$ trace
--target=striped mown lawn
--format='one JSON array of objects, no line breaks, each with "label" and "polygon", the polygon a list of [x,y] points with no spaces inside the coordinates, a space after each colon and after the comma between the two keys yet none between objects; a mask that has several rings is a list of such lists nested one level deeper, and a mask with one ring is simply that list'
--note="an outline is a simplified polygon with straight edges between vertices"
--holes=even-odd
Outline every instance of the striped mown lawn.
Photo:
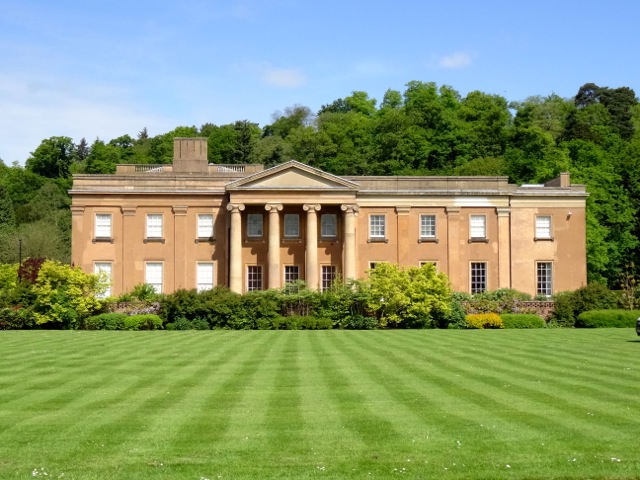
[{"label": "striped mown lawn", "polygon": [[373,479],[404,477],[414,479],[552,479],[640,479],[640,343],[631,329],[551,330],[485,331],[317,331],[107,332],[0,332],[0,479],[52,478],[77,479]]}]

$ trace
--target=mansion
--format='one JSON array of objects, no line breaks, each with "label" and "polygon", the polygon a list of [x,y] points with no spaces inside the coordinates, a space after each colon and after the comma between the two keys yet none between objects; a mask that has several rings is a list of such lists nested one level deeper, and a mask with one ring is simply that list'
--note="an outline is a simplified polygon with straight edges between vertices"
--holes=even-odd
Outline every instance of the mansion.
[{"label": "mansion", "polygon": [[518,186],[508,183],[507,177],[336,176],[293,160],[268,169],[259,164],[221,165],[207,163],[207,138],[175,138],[173,165],[118,165],[116,173],[74,175],[72,191],[72,262],[88,272],[104,272],[111,282],[107,295],[120,295],[145,282],[158,292],[169,293],[179,289],[206,290],[222,284],[239,293],[283,286],[287,281],[304,280],[311,289],[327,289],[337,276],[345,280],[362,278],[379,262],[390,262],[409,267],[430,263],[449,277],[453,290],[474,293],[508,287],[534,295],[551,295],[557,292],[576,289],[586,284],[585,205],[587,194],[583,185],[572,185],[567,172],[544,184]]}]

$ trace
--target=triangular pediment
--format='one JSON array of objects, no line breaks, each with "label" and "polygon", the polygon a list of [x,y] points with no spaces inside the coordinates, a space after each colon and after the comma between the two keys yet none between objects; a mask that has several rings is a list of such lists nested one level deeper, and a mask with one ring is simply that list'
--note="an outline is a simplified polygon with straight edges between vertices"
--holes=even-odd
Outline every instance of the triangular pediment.
[{"label": "triangular pediment", "polygon": [[354,191],[358,189],[358,185],[352,182],[296,161],[291,161],[282,164],[233,182],[227,185],[227,190],[344,190]]}]

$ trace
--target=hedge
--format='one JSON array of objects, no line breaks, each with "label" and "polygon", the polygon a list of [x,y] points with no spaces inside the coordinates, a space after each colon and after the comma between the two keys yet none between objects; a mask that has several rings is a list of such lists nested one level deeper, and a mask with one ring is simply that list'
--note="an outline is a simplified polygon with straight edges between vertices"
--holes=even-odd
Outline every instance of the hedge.
[{"label": "hedge", "polygon": [[504,328],[504,326],[500,316],[495,313],[484,313],[480,314],[468,314],[465,319],[467,328],[474,329],[483,329],[487,328],[498,329]]},{"label": "hedge", "polygon": [[575,324],[575,328],[634,328],[636,324],[636,320],[640,317],[640,310],[617,310],[612,309],[608,310],[592,310],[581,313],[578,317]]},{"label": "hedge", "polygon": [[546,326],[544,319],[537,315],[533,314],[503,314],[499,316],[502,320],[504,328],[513,329],[545,328]]}]

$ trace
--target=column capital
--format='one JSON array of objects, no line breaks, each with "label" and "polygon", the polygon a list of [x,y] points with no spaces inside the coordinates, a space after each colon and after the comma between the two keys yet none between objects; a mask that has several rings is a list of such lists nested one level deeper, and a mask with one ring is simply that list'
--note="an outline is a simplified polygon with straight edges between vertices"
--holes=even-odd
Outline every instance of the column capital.
[{"label": "column capital", "polygon": [[174,215],[186,215],[187,213],[188,207],[186,206],[174,206],[172,207]]},{"label": "column capital", "polygon": [[244,210],[245,209],[245,205],[241,203],[228,203],[226,207],[227,210],[233,213],[238,211],[238,213]]},{"label": "column capital", "polygon": [[316,212],[320,211],[321,207],[321,205],[319,204],[304,204],[303,207],[304,210],[308,212]]},{"label": "column capital", "polygon": [[347,214],[357,214],[359,211],[359,206],[356,204],[342,204],[341,206],[341,210],[345,212]]},{"label": "column capital", "polygon": [[76,205],[72,205],[70,208],[71,211],[74,216],[78,215],[82,215],[84,214],[85,206]]},{"label": "column capital", "polygon": [[407,215],[410,213],[411,207],[409,206],[396,206],[395,210],[398,215]]},{"label": "column capital", "polygon": [[121,206],[121,211],[124,216],[134,216],[136,212],[137,208],[136,206],[123,206],[122,208]]},{"label": "column capital", "polygon": [[280,203],[267,203],[265,206],[265,210],[270,212],[271,213],[276,213],[283,210],[283,205]]},{"label": "column capital", "polygon": [[460,211],[460,208],[458,207],[446,207],[446,214],[449,216],[455,216],[459,215]]},{"label": "column capital", "polygon": [[498,207],[497,209],[496,207],[497,216],[500,217],[509,217],[510,215],[511,209],[508,207]]}]

